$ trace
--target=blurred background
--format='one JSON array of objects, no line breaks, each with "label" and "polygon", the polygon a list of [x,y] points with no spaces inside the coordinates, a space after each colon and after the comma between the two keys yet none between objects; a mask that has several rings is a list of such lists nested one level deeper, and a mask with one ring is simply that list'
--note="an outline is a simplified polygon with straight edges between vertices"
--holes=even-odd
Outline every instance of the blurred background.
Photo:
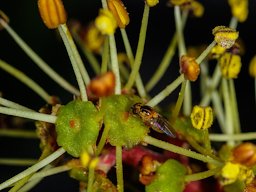
[{"label": "blurred background", "polygon": [[[29,45],[38,54],[54,69],[73,84],[76,85],[76,80],[65,49],[55,30],[50,30],[45,27],[39,16],[37,5],[37,1],[24,0],[20,1],[8,0],[10,1],[0,1],[0,9],[8,15],[12,27]],[[238,24],[238,30],[245,49],[245,53],[242,57],[242,69],[238,77],[235,81],[240,118],[242,130],[247,131],[255,131],[256,126],[255,121],[256,116],[253,79],[248,74],[248,65],[250,60],[256,53],[255,43],[256,41],[256,27],[255,23],[256,13],[256,1],[250,0],[249,15],[247,21]],[[159,5],[151,9],[150,13],[147,36],[141,70],[141,75],[144,82],[148,81],[158,66],[175,31],[175,26],[173,14],[173,8],[167,6],[167,1],[161,0]],[[202,18],[189,17],[184,32],[187,47],[192,46],[207,45],[211,43],[213,39],[212,30],[216,25],[229,25],[231,14],[227,1],[219,0],[203,0],[199,1],[205,6],[205,12]],[[7,33],[6,31],[0,30],[0,58],[21,70],[37,82],[51,94],[59,96],[61,100],[64,104],[73,99],[73,96],[66,92],[54,82],[37,67],[16,44]],[[11,100],[36,110],[45,104],[42,99],[20,82],[5,72],[0,70],[0,92],[2,92],[4,98]],[[37,158],[40,153],[38,141],[34,140],[14,139],[0,137],[0,157],[12,157]],[[94,20],[101,5],[101,1],[87,1],[77,0],[73,1],[63,0],[69,19],[74,19],[78,20],[85,25]],[[130,23],[126,29],[134,52],[135,54],[144,4],[143,0],[123,0],[130,15]],[[37,187],[32,191],[54,191],[52,187],[56,185],[58,190],[73,190],[77,183],[62,174],[62,175],[50,177],[46,179]],[[179,75],[178,58],[176,53],[172,64],[162,79],[150,93],[153,96],[171,82]],[[0,165],[0,182],[1,182],[20,172],[25,167],[5,167]],[[173,102],[176,102],[178,91],[177,91],[160,104],[164,106]],[[198,104],[199,98],[197,87],[198,83],[192,83],[192,87],[197,92],[193,94],[194,104]],[[123,51],[124,50],[119,30],[116,34],[118,50]],[[84,60],[88,71],[93,78],[92,68]],[[30,122],[28,126],[33,126]]]}]

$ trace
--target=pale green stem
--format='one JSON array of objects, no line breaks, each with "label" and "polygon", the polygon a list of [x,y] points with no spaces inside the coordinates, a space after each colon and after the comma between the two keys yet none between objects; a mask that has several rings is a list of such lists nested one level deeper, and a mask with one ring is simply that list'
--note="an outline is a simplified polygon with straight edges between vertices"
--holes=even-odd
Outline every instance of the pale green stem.
[{"label": "pale green stem", "polygon": [[35,62],[35,64],[51,78],[62,87],[66,90],[73,94],[77,95],[81,94],[79,92],[74,86],[69,83],[62,77],[57,73],[43,60],[21,39],[18,35],[4,20],[0,19],[0,24],[6,29],[9,34],[14,40],[21,48],[31,59],[31,60]]},{"label": "pale green stem", "polygon": [[222,76],[221,73],[218,63],[217,66],[215,68],[214,73],[212,78],[213,79],[208,81],[210,81],[209,86],[202,99],[201,98],[200,106],[208,106],[210,102],[211,95],[213,90],[215,90],[220,81]]},{"label": "pale green stem", "polygon": [[224,131],[225,133],[224,129],[225,131],[225,116],[221,100],[219,94],[218,95],[217,91],[213,91],[212,93],[212,97],[211,97],[213,104],[214,111],[218,121],[221,129],[223,133]]},{"label": "pale green stem", "polygon": [[256,78],[254,78],[254,90],[255,94],[254,92],[255,100],[255,107],[256,105]]},{"label": "pale green stem", "polygon": [[109,59],[109,37],[107,36],[104,43],[103,50],[102,58],[101,69],[101,74],[105,73],[106,72],[107,72],[108,65]]},{"label": "pale green stem", "polygon": [[178,116],[183,102],[184,96],[185,91],[186,87],[187,80],[184,80],[182,83],[181,89],[179,93],[178,99],[175,106],[171,119],[171,123],[174,124]]},{"label": "pale green stem", "polygon": [[[225,115],[225,133],[228,134],[233,135],[234,133],[232,117],[232,109],[231,104],[229,91],[227,81],[225,78],[222,78],[222,91],[224,98],[223,96],[224,101]],[[234,143],[233,141],[229,141],[228,144],[232,146],[234,145]]]},{"label": "pale green stem", "polygon": [[95,177],[95,172],[94,167],[90,166],[89,166],[88,181],[87,192],[93,192],[94,190],[93,189],[93,185]]},{"label": "pale green stem", "polygon": [[105,0],[101,0],[102,4],[102,6],[104,9],[108,9],[107,1]]},{"label": "pale green stem", "polygon": [[[120,93],[121,95],[121,87],[120,74],[118,62],[117,55],[117,51],[116,47],[115,36],[113,35],[109,35],[109,41],[110,55],[112,70],[115,76],[115,94],[119,95]],[[106,0],[102,0],[102,6],[104,9],[108,9],[107,2]]]},{"label": "pale green stem", "polygon": [[0,131],[0,137],[4,137],[3,136],[7,137],[22,138],[37,139],[38,139],[38,137],[36,133],[34,132],[36,131],[31,131],[19,130],[7,129],[1,128]]},{"label": "pale green stem", "polygon": [[191,94],[192,96],[191,87],[190,81],[186,81],[186,85],[184,97],[183,113],[185,116],[189,116],[191,112],[192,108],[192,99]]},{"label": "pale green stem", "polygon": [[14,116],[21,117],[25,118],[30,119],[41,121],[47,122],[50,123],[55,123],[57,118],[56,116],[47,114],[37,113],[39,112],[28,111],[13,109],[12,109],[5,107],[0,107],[0,114],[4,114]]},{"label": "pale green stem", "polygon": [[201,180],[212,176],[218,173],[219,173],[222,168],[223,167],[216,167],[218,168],[211,169],[206,171],[193,174],[189,175],[186,175],[185,178],[185,182],[188,182]]},{"label": "pale green stem", "polygon": [[36,163],[38,161],[35,159],[21,159],[5,158],[0,158],[0,163],[1,165],[16,166],[30,166]]},{"label": "pale green stem", "polygon": [[110,56],[111,60],[112,70],[115,76],[115,94],[120,95],[121,93],[121,87],[120,74],[118,62],[117,53],[116,44],[114,35],[109,35],[109,40],[110,52]]},{"label": "pale green stem", "polygon": [[238,22],[237,18],[233,16],[230,21],[229,27],[233,29],[236,29],[238,24]]},{"label": "pale green stem", "polygon": [[180,8],[179,6],[175,6],[174,9],[174,13],[176,29],[177,33],[178,41],[179,57],[181,57],[181,56],[186,54],[185,39],[184,41],[183,30],[181,15]]},{"label": "pale green stem", "polygon": [[[163,75],[167,70],[167,69],[169,66],[175,53],[175,51],[177,44],[177,33],[176,31],[163,58],[161,62],[153,75],[150,79],[148,83],[147,82],[146,87],[145,85],[146,91],[150,91],[159,81],[162,77]],[[188,11],[184,11],[182,15],[182,28],[184,28],[187,19],[188,13]]]},{"label": "pale green stem", "polygon": [[205,156],[201,154],[197,153],[187,149],[168,143],[164,141],[159,140],[149,136],[145,136],[143,140],[147,143],[156,147],[166,150],[182,155],[195,159],[199,160],[203,162],[210,163],[217,165],[222,165],[222,162],[216,160],[208,156]]},{"label": "pale green stem", "polygon": [[229,81],[228,79],[230,91],[231,103],[233,120],[234,128],[235,133],[240,133],[241,131],[240,121],[238,108],[237,103],[237,99],[235,89],[234,81],[235,80],[231,79]]},{"label": "pale green stem", "polygon": [[[181,15],[180,6],[175,6],[174,9],[174,15],[176,28],[178,40],[179,57],[180,57],[186,54],[186,47],[184,38],[182,22]],[[186,79],[181,86],[184,86],[179,96],[178,101],[181,102],[177,104],[180,105],[178,109],[178,112],[177,110],[175,111],[179,113],[181,106],[183,102],[183,114],[185,115],[189,115],[191,111],[192,105],[191,87],[187,81]],[[174,115],[174,122],[176,118]],[[176,110],[176,107],[175,108]]]},{"label": "pale green stem", "polygon": [[251,140],[256,140],[256,132],[246,132],[248,133],[232,134],[234,135],[224,134],[209,134],[209,138],[211,141],[224,142],[229,141],[233,141],[237,140],[235,141]]},{"label": "pale green stem", "polygon": [[79,69],[85,84],[88,85],[90,81],[90,78],[83,62],[80,55],[74,42],[71,34],[66,24],[63,24],[58,27],[59,31],[61,31],[65,33],[61,36],[63,40],[63,35],[65,35],[65,38],[68,44],[69,45],[65,47],[68,49],[70,49],[70,51],[71,51]]},{"label": "pale green stem", "polygon": [[61,165],[63,166],[55,167],[50,169],[44,170],[46,171],[41,171],[37,173],[35,173],[29,180],[29,181],[33,181],[32,180],[46,177],[60,173],[65,172],[71,169],[72,168],[66,165]]},{"label": "pale green stem", "polygon": [[81,39],[77,33],[78,32],[72,31],[72,36],[73,34],[74,39],[77,43],[78,45],[81,49],[88,61],[95,73],[98,74],[100,73],[100,68],[99,63],[94,55],[86,46]]},{"label": "pale green stem", "polygon": [[129,77],[129,71],[127,69],[127,67],[126,67],[124,62],[119,62],[119,66],[121,77],[121,81],[127,81]]},{"label": "pale green stem", "polygon": [[100,154],[104,146],[105,146],[108,135],[110,128],[110,126],[105,126],[102,134],[101,138],[97,147],[96,153],[95,153],[97,157],[99,154]]},{"label": "pale green stem", "polygon": [[200,54],[196,60],[197,63],[199,64],[205,59],[212,49],[216,44],[216,42],[214,41],[209,45],[208,46],[201,54]]},{"label": "pale green stem", "polygon": [[170,64],[173,57],[175,53],[175,49],[177,44],[177,33],[175,33],[167,50],[159,66],[156,70],[156,71],[145,86],[147,91],[151,91],[153,88],[155,86],[166,71]]},{"label": "pale green stem", "polygon": [[34,81],[27,76],[22,72],[20,70],[16,69],[7,63],[0,59],[0,68],[1,68],[13,76],[26,85],[36,93],[43,99],[48,103],[51,103],[51,96],[39,85]]},{"label": "pale green stem", "polygon": [[206,89],[207,91],[207,86],[209,83],[209,67],[208,62],[203,61],[200,65],[200,94],[202,98],[205,92]]},{"label": "pale green stem", "polygon": [[[121,33],[125,48],[127,55],[128,56],[131,67],[133,66],[134,62],[134,57],[129,40],[127,35],[126,30],[121,28]],[[146,96],[146,91],[141,78],[140,74],[138,72],[138,74],[135,81],[136,85],[139,95],[141,98],[145,98]]]},{"label": "pale green stem", "polygon": [[65,151],[63,148],[61,148],[59,149],[44,159],[32,166],[25,170],[13,177],[0,184],[0,190],[4,189],[4,188],[8,187],[16,182],[29,175],[37,171],[50,163],[59,157],[66,152]]},{"label": "pale green stem", "polygon": [[118,192],[123,192],[124,190],[123,172],[122,159],[122,147],[120,146],[116,146],[116,168],[117,184],[117,188]]},{"label": "pale green stem", "polygon": [[[43,178],[39,178],[37,179],[33,179],[32,181],[28,182],[17,191],[19,192],[27,192],[29,191],[38,184],[40,183]],[[53,166],[50,164],[48,165],[43,168],[37,173],[35,173],[32,177],[37,174],[40,174],[40,172],[43,172],[51,168]]]},{"label": "pale green stem", "polygon": [[125,89],[131,89],[139,72],[140,67],[144,50],[145,41],[146,37],[147,26],[148,24],[149,13],[150,7],[149,7],[146,2],[145,4],[142,21],[140,31],[139,37],[138,44],[137,48],[134,62],[130,76],[126,85],[125,84]]},{"label": "pale green stem", "polygon": [[192,147],[193,148],[197,151],[203,155],[208,156],[214,159],[218,160],[218,157],[217,157],[213,154],[211,150],[209,150],[203,147],[196,142],[195,139],[189,136],[187,137],[186,138],[186,139]]},{"label": "pale green stem", "polygon": [[151,106],[152,107],[156,106],[158,104],[173,92],[184,80],[184,76],[183,74],[181,75],[175,80],[170,84],[163,90],[160,92],[149,101],[148,101],[147,105]]},{"label": "pale green stem", "polygon": [[78,84],[81,95],[82,102],[83,101],[87,101],[87,97],[85,84],[88,84],[90,80],[89,79],[86,74],[83,77],[82,72],[80,67],[81,67],[78,61],[80,59],[76,58],[78,57],[81,59],[78,53],[74,52],[74,48],[76,51],[76,48],[73,41],[70,33],[68,29],[64,23],[62,26],[61,24],[58,28],[60,35],[61,36],[67,51],[73,68]]},{"label": "pale green stem", "polygon": [[33,110],[19,104],[3,98],[1,96],[0,99],[0,105],[11,108],[23,110],[33,111]]}]

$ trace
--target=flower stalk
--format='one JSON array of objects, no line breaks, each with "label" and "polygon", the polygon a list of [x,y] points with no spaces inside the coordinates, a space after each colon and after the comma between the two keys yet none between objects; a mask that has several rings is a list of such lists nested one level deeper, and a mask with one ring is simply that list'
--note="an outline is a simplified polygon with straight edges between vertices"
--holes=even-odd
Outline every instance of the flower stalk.
[{"label": "flower stalk", "polygon": [[19,36],[4,20],[0,18],[0,23],[6,30],[13,39],[20,47],[31,59],[35,64],[59,85],[65,89],[66,90],[75,95],[79,95],[79,91],[72,85],[69,83],[62,77],[57,73],[41,58],[26,44],[24,40],[22,40]]},{"label": "flower stalk", "polygon": [[146,35],[147,28],[149,15],[150,7],[145,3],[143,15],[140,32],[137,49],[133,66],[132,65],[132,70],[127,83],[125,86],[125,89],[130,90],[132,87],[134,83],[139,72],[140,67],[142,59],[144,48],[145,43]]}]

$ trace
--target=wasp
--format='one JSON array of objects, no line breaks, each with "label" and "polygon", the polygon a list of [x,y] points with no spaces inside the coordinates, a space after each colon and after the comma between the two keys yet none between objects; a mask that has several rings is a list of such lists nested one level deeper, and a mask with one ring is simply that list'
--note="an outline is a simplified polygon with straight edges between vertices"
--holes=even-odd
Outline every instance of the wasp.
[{"label": "wasp", "polygon": [[152,107],[145,105],[144,105],[141,103],[135,103],[131,108],[132,113],[137,116],[140,117],[146,126],[150,127],[154,130],[161,133],[164,133],[169,136],[175,138],[176,136],[174,132],[175,132],[170,125],[167,119],[155,111]]}]

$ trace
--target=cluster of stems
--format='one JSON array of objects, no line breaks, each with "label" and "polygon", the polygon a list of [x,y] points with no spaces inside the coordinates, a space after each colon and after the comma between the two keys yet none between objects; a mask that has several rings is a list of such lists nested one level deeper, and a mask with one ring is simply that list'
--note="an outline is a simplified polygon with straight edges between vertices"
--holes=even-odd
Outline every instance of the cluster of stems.
[{"label": "cluster of stems", "polygon": [[[180,113],[188,117],[192,109],[192,92],[190,82],[182,73],[172,82],[156,95],[151,97],[149,93],[160,80],[172,61],[177,45],[179,57],[187,54],[183,30],[188,16],[188,10],[182,12],[180,6],[174,6],[174,14],[176,31],[162,60],[158,68],[149,81],[144,85],[141,76],[139,72],[142,61],[146,39],[147,29],[151,7],[145,3],[141,24],[137,48],[134,55],[125,28],[120,29],[126,53],[130,62],[131,72],[127,74],[127,69],[123,69],[118,62],[115,35],[108,35],[104,44],[102,55],[102,61],[101,66],[91,51],[84,47],[78,34],[74,33],[71,34],[66,24],[59,25],[58,30],[65,46],[77,80],[78,89],[69,83],[55,71],[27,45],[9,25],[5,20],[0,18],[0,24],[21,48],[34,62],[42,70],[59,85],[73,95],[80,96],[82,101],[88,101],[88,97],[86,89],[90,82],[90,77],[80,56],[72,36],[80,47],[97,75],[105,72],[110,68],[115,75],[115,89],[114,93],[118,95],[122,94],[122,90],[130,90],[134,87],[138,89],[138,94],[141,98],[147,100],[146,105],[153,107],[157,106],[175,90],[180,86],[180,91],[171,118],[171,124],[175,124],[175,122],[179,117]],[[234,81],[235,80],[223,78],[217,64],[211,77],[207,74],[207,70],[202,70],[202,79],[206,78],[207,85],[202,85],[206,87],[200,102],[200,106],[207,106],[212,103],[219,124],[223,134],[209,134],[207,129],[205,132],[206,138],[206,143],[212,141],[224,141],[233,146],[243,140],[255,139],[256,133],[241,133],[240,123]],[[8,180],[0,184],[0,190],[15,185],[10,191],[17,191],[20,189],[33,187],[41,178],[51,175],[70,170],[72,168],[66,165],[58,167],[52,167],[48,165],[66,152],[62,147],[51,154],[43,155],[38,162],[33,159],[0,159],[0,164],[19,165],[33,165],[24,171]],[[204,179],[218,173],[223,165],[222,161],[212,153],[210,144],[205,148],[199,145],[196,141],[187,140],[199,153],[179,147],[149,136],[145,136],[143,142],[156,147],[195,159],[207,163],[214,164],[217,168],[195,174],[187,175],[185,181],[187,182]],[[14,102],[0,97],[0,113],[8,115],[46,122],[54,124],[58,116],[40,113]],[[6,62],[0,59],[0,68],[13,76],[25,84],[39,95],[46,103],[53,104],[53,98],[38,84],[23,73]],[[119,192],[124,192],[124,185],[122,159],[122,146],[116,146],[116,162],[117,188]],[[30,131],[17,131],[4,129],[6,130],[0,130],[0,136],[31,138],[36,138],[35,133]],[[216,44],[213,40],[206,49],[196,58],[196,62],[204,69],[207,64],[205,59]],[[100,156],[106,142],[109,130],[105,128],[102,134],[93,156]],[[95,173],[94,167],[90,167],[88,173],[88,186],[87,191],[92,192]],[[126,83],[122,85],[120,76],[122,69],[126,72]],[[230,28],[236,29],[237,24],[237,20],[233,17],[230,23]],[[102,8],[108,9],[106,0],[102,0]],[[222,96],[217,90],[217,86],[221,86]],[[112,65],[108,66],[108,59]]]}]

